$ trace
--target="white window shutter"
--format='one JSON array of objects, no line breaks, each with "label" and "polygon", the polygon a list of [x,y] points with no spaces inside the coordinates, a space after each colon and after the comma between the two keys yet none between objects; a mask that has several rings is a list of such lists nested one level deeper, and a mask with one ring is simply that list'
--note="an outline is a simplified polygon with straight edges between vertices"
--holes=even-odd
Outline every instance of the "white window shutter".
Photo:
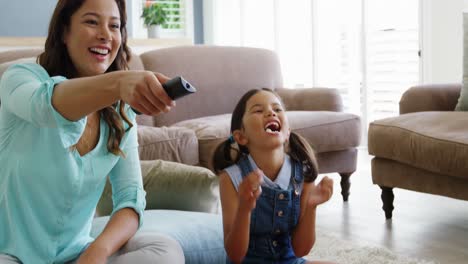
[{"label": "white window shutter", "polygon": [[365,77],[366,75],[367,107],[367,116],[368,122],[375,120],[399,115],[399,101],[403,92],[411,86],[419,83],[420,75],[419,71],[420,67],[419,48],[419,21],[418,17],[419,7],[419,0],[368,0],[366,3],[366,48],[365,57],[366,69]]},{"label": "white window shutter", "polygon": [[389,29],[369,32],[367,44],[367,85],[368,97],[369,121],[399,115],[399,101],[403,92],[419,82],[419,60],[418,53],[419,49],[418,30],[414,28],[408,28],[406,29]]}]

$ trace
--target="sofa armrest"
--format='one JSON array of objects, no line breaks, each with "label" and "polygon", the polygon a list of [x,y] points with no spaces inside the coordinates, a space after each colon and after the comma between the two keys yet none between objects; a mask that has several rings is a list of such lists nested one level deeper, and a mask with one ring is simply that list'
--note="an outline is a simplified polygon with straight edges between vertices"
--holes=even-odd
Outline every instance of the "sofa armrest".
[{"label": "sofa armrest", "polygon": [[339,112],[343,111],[343,104],[341,96],[337,89],[329,88],[312,88],[290,89],[279,88],[275,90],[283,101],[287,110],[292,111],[330,111]]},{"label": "sofa armrest", "polygon": [[199,163],[198,146],[198,141],[194,131],[183,127],[154,127],[139,125],[138,128],[138,139],[140,160],[155,160],[159,159],[162,160],[178,162],[190,165],[195,165]]},{"label": "sofa armrest", "polygon": [[452,111],[454,110],[460,95],[461,88],[461,84],[438,84],[436,85],[422,85],[409,88],[402,96],[399,104],[400,108],[400,114],[424,111]]}]

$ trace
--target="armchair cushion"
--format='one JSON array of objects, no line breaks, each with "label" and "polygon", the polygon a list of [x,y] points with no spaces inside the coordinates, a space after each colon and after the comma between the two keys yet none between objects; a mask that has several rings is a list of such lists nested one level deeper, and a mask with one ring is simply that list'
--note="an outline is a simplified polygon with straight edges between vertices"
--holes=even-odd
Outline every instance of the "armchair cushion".
[{"label": "armchair cushion", "polygon": [[361,124],[359,116],[350,113],[323,111],[288,111],[287,114],[292,132],[296,132],[308,140],[308,141],[317,153],[345,150],[359,146],[361,131]]},{"label": "armchair cushion", "polygon": [[[355,115],[341,112],[319,111],[286,111],[289,120],[291,129],[306,138],[313,147],[316,152],[320,152],[339,151],[359,146],[361,126],[359,117]],[[209,168],[213,168],[211,159],[217,146],[229,136],[230,132],[230,126],[231,114],[225,114],[194,119],[180,122],[174,125],[185,127],[194,131],[199,141],[199,150],[200,164],[205,167]]]},{"label": "armchair cushion", "polygon": [[[146,209],[165,209],[191,211],[214,213],[218,212],[219,204],[219,194],[218,177],[208,169],[196,166],[192,166],[168,161],[155,160],[153,161],[141,161],[141,166],[144,188],[146,192]],[[109,180],[107,182],[97,208],[98,215],[107,215],[111,213],[112,209],[112,190]]]},{"label": "armchair cushion", "polygon": [[375,121],[370,124],[368,148],[371,155],[403,163],[430,172],[468,179],[468,162],[465,160],[468,154],[468,116],[466,113],[454,112],[417,112]]}]

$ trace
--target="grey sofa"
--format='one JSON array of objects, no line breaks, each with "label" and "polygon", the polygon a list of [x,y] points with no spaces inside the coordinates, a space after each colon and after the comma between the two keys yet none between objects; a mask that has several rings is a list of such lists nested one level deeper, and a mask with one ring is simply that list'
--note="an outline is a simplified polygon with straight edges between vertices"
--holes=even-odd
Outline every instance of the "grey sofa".
[{"label": "grey sofa", "polygon": [[393,188],[401,188],[420,192],[445,196],[464,200],[468,200],[468,112],[454,112],[460,92],[461,84],[442,84],[438,85],[430,85],[416,86],[409,89],[404,93],[400,101],[400,116],[374,121],[369,126],[368,146],[369,154],[374,155],[372,162],[372,177],[373,183],[381,186],[383,207],[387,219],[392,218],[393,204],[394,197]]},{"label": "grey sofa", "polygon": [[[198,165],[212,169],[211,160],[215,147],[229,136],[230,115],[236,103],[245,92],[254,88],[270,88],[275,90],[285,103],[292,130],[304,136],[316,151],[320,173],[339,173],[341,177],[342,194],[345,201],[348,199],[350,184],[349,178],[356,169],[357,157],[357,147],[360,143],[361,124],[358,116],[343,112],[343,103],[337,89],[319,88],[288,89],[283,86],[281,70],[278,56],[273,52],[265,49],[238,47],[208,46],[199,45],[157,49],[132,57],[130,68],[136,70],[148,70],[162,73],[168,76],[181,75],[198,89],[198,93],[179,99],[175,109],[169,113],[153,117],[143,115],[138,117],[139,129],[140,159],[145,160],[161,159],[192,165]],[[0,64],[6,61],[38,54],[41,50],[20,50],[0,53]]]}]

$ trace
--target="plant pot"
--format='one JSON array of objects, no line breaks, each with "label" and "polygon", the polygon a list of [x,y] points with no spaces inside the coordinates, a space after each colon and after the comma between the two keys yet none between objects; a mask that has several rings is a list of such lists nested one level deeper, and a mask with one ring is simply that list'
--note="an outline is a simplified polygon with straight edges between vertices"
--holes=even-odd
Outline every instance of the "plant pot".
[{"label": "plant pot", "polygon": [[160,36],[161,30],[161,26],[159,25],[153,25],[149,27],[148,28],[148,38],[159,38]]}]

